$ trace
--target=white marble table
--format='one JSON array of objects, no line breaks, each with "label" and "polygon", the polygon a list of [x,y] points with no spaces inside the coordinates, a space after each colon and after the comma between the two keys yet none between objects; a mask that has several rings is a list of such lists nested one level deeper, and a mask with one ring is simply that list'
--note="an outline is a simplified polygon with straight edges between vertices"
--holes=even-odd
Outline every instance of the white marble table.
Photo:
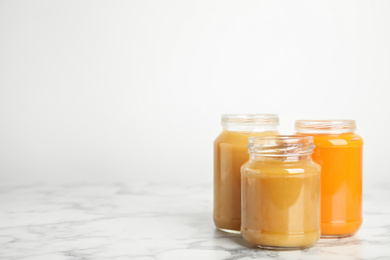
[{"label": "white marble table", "polygon": [[390,259],[390,190],[381,189],[366,193],[364,199],[364,225],[358,234],[351,238],[322,240],[312,248],[301,251],[267,251],[249,247],[239,236],[226,234],[215,229],[212,220],[212,185],[138,183],[133,185],[115,184],[97,185],[83,184],[51,186],[45,185],[17,186],[0,186],[0,259],[58,260],[109,259],[123,260],[128,259],[141,260],[156,259],[160,260],[191,259],[203,260],[212,259],[332,259]]}]

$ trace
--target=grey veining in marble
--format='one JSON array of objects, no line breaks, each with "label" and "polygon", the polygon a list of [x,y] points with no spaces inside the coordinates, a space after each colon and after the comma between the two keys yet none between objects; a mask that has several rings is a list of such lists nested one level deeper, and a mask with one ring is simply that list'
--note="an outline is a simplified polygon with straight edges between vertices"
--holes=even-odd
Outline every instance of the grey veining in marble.
[{"label": "grey veining in marble", "polygon": [[390,191],[385,189],[366,194],[364,198],[364,223],[362,229],[353,237],[341,239],[323,239],[313,247],[302,251],[268,251],[249,247],[239,235],[226,234],[215,229],[212,220],[212,185],[191,185],[147,183],[139,183],[131,185],[116,184],[98,185],[90,185],[86,184],[55,186],[34,185],[30,186],[0,186],[0,259],[56,260],[109,259],[121,260],[130,259],[138,260],[207,259],[323,259],[390,259]]}]

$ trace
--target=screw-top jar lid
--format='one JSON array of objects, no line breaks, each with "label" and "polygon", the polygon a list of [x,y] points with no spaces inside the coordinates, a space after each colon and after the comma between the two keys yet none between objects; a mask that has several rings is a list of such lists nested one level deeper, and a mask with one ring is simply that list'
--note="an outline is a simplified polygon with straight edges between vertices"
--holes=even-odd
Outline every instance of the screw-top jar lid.
[{"label": "screw-top jar lid", "polygon": [[324,134],[343,133],[354,132],[356,129],[356,124],[355,120],[296,120],[295,124],[295,128],[298,133],[303,133]]},{"label": "screw-top jar lid", "polygon": [[309,136],[301,135],[274,135],[272,136],[256,136],[248,138],[248,153],[253,154],[264,156],[292,156],[307,155],[312,154],[315,147],[313,137]]}]

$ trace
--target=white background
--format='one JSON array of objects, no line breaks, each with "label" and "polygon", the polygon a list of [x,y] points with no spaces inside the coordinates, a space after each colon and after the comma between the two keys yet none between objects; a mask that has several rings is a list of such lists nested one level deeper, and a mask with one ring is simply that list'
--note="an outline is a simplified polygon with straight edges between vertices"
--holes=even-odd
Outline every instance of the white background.
[{"label": "white background", "polygon": [[212,182],[212,143],[220,131],[220,114],[225,113],[279,113],[282,133],[293,133],[294,120],[320,118],[357,119],[358,132],[365,139],[364,180],[366,188],[389,182],[390,112],[390,1],[336,1],[200,0],[56,1],[0,1],[0,182],[34,183],[39,182],[122,182],[147,181]]}]

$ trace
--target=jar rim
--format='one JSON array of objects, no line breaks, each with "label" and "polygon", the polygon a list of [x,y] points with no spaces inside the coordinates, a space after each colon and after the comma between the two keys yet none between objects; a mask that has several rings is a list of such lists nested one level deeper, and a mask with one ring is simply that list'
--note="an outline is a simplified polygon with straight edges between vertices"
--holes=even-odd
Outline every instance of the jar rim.
[{"label": "jar rim", "polygon": [[275,135],[261,136],[257,136],[249,137],[248,140],[271,140],[269,139],[276,140],[294,141],[296,140],[313,140],[313,137],[311,136],[295,134],[296,135]]},{"label": "jar rim", "polygon": [[356,128],[356,120],[338,120],[332,119],[334,120],[295,120],[295,128],[298,133],[322,133],[326,134],[355,132]]}]

